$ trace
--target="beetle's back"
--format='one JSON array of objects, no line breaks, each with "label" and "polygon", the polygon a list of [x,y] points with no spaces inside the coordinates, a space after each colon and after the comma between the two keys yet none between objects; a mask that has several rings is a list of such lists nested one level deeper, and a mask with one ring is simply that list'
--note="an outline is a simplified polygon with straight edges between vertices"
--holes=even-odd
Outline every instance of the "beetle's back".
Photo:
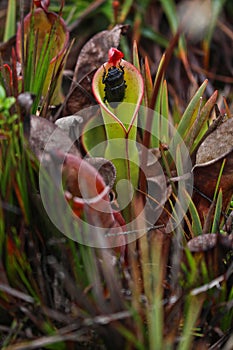
[{"label": "beetle's back", "polygon": [[105,98],[109,103],[112,102],[120,102],[124,99],[125,93],[125,89],[126,87],[124,79],[124,71],[117,68],[118,67],[112,66],[114,67],[109,68],[108,73],[105,79],[104,78],[105,88]]}]

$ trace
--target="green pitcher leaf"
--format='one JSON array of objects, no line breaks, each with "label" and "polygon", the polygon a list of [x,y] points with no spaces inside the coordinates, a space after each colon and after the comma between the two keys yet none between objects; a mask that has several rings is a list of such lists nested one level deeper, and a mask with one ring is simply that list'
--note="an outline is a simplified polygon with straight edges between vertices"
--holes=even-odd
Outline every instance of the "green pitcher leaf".
[{"label": "green pitcher leaf", "polygon": [[[111,122],[116,122],[121,126],[124,131],[125,135],[129,133],[131,128],[135,121],[140,104],[143,95],[144,87],[143,80],[140,73],[138,71],[132,64],[122,59],[119,67],[115,67],[119,70],[123,69],[123,74],[126,86],[125,89],[125,95],[121,103],[118,104],[116,108],[111,107],[111,105],[104,99],[106,98],[105,85],[103,81],[104,75],[107,75],[107,72],[114,66],[108,62],[106,63],[98,69],[93,79],[92,88],[93,86],[93,92],[97,100],[100,105],[104,118],[107,114],[110,118]],[[116,105],[118,101],[113,101],[112,101],[112,106],[116,102]],[[127,110],[125,107],[125,103],[127,103]],[[130,103],[132,105],[130,108]]]},{"label": "green pitcher leaf", "polygon": [[[100,114],[96,116],[92,117],[85,125],[82,132],[81,137],[82,146],[83,146],[87,154],[88,154],[93,157],[100,157],[104,155],[106,147],[106,134],[105,129],[103,125],[103,120]],[[98,149],[95,145],[99,145]]]},{"label": "green pitcher leaf", "polygon": [[100,67],[95,74],[92,83],[93,92],[100,106],[103,118],[106,133],[107,141],[104,157],[112,161],[116,168],[117,172],[116,183],[121,180],[121,186],[117,188],[121,193],[120,197],[122,202],[122,206],[125,207],[132,197],[132,190],[138,187],[139,163],[138,149],[136,144],[137,126],[137,117],[144,90],[144,86],[142,77],[138,70],[130,63],[122,59],[123,54],[115,48],[109,49],[109,61]]}]

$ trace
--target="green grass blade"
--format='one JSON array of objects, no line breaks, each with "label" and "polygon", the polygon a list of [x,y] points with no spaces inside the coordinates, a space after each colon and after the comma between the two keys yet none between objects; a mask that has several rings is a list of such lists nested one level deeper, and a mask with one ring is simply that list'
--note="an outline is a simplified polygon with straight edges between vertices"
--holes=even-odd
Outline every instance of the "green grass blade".
[{"label": "green grass blade", "polygon": [[186,310],[184,320],[184,325],[180,343],[179,342],[178,350],[190,350],[192,342],[193,336],[193,331],[202,307],[204,300],[204,296],[191,296],[190,294],[188,298],[187,296],[186,306]]},{"label": "green grass blade", "polygon": [[193,125],[192,129],[190,129],[186,137],[187,142],[190,153],[191,154],[193,153],[200,141],[205,131],[207,130],[208,126],[208,120],[209,122],[211,112],[217,100],[218,91],[216,90],[210,97],[209,99],[202,108],[200,113],[200,117],[196,119]]},{"label": "green grass blade", "polygon": [[215,211],[211,231],[213,233],[219,232],[220,226],[220,220],[222,212],[221,210],[222,208],[222,191],[220,188],[218,195],[216,203]]},{"label": "green grass blade", "polygon": [[[165,14],[166,14],[171,30],[173,34],[173,35],[177,32],[179,25],[175,2],[172,0],[160,0],[161,3]],[[187,61],[186,48],[185,40],[183,35],[181,36],[180,36],[178,44],[179,54],[180,58],[185,62]]]},{"label": "green grass blade", "polygon": [[177,132],[183,140],[190,129],[190,128],[194,122],[195,118],[195,113],[197,112],[199,104],[200,104],[200,98],[202,97],[208,83],[208,80],[205,80],[199,88],[189,103],[179,123],[177,128]]},{"label": "green grass blade", "polygon": [[133,46],[133,65],[137,68],[140,73],[141,71],[139,60],[138,50],[136,41],[134,41]]},{"label": "green grass blade", "polygon": [[[158,92],[157,97],[155,103],[154,110],[154,114],[152,124],[152,129],[151,127],[152,132],[151,139],[151,148],[158,148],[160,143],[160,113],[161,99],[162,89],[163,79],[162,77]],[[155,79],[154,84],[154,88],[156,85],[156,83],[158,79],[160,72],[163,67],[165,56],[163,55],[160,61]]]},{"label": "green grass blade", "polygon": [[195,205],[193,201],[188,192],[184,189],[184,191],[183,192],[185,197],[189,204],[189,211],[191,216],[192,224],[192,230],[194,234],[194,236],[200,235],[202,232],[202,227],[200,219],[199,214]]},{"label": "green grass blade", "polygon": [[10,0],[8,1],[7,14],[5,28],[4,36],[3,41],[5,42],[9,39],[15,35],[16,25],[16,0]]},{"label": "green grass blade", "polygon": [[221,179],[225,165],[226,161],[226,159],[224,159],[221,166],[219,173],[219,174],[216,185],[215,190],[215,191],[214,195],[213,200],[216,200],[217,195],[219,188]]},{"label": "green grass blade", "polygon": [[158,32],[154,31],[153,28],[145,27],[144,26],[141,30],[141,32],[142,36],[155,42],[159,45],[164,48],[167,48],[169,44],[169,41],[162,35]]},{"label": "green grass blade", "polygon": [[204,64],[205,68],[208,68],[209,62],[209,56],[210,46],[214,31],[217,21],[221,12],[226,1],[227,0],[213,0],[211,1],[212,11],[211,16],[211,20],[208,26],[208,30],[205,37],[203,41],[204,57]]},{"label": "green grass blade", "polygon": [[23,44],[25,48],[25,52],[24,73],[24,78],[23,76],[24,82],[24,87],[25,91],[32,91],[33,83],[34,81],[33,76],[34,78],[35,60],[35,46],[36,38],[34,28],[34,15],[32,14],[30,22],[30,30],[26,40]]},{"label": "green grass blade", "polygon": [[162,302],[163,296],[163,276],[164,266],[166,258],[162,256],[163,246],[163,238],[158,240],[156,245],[152,251],[152,262],[151,266],[152,266],[151,272],[152,278],[152,286],[153,302],[151,310],[149,313],[149,317],[148,321],[149,327],[149,341],[151,350],[156,349],[163,349],[163,329],[164,325],[163,300]]},{"label": "green grass blade", "polygon": [[163,82],[163,84],[161,96],[161,113],[160,132],[160,141],[164,143],[169,143],[169,126],[168,119],[169,115],[168,96],[167,83],[165,79]]},{"label": "green grass blade", "polygon": [[178,21],[176,13],[176,9],[175,2],[172,0],[160,0],[161,4],[162,4],[163,10],[164,11],[166,15],[171,29],[173,33],[173,34],[177,31],[178,27]]}]

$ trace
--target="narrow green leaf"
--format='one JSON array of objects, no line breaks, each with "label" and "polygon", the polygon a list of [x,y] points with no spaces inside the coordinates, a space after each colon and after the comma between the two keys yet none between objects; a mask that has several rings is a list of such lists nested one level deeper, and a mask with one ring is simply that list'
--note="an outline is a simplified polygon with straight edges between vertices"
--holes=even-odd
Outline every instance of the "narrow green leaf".
[{"label": "narrow green leaf", "polygon": [[220,183],[224,168],[226,161],[226,159],[224,159],[221,166],[218,177],[215,189],[215,191],[214,195],[213,200],[216,200],[218,189],[219,191],[219,187]]},{"label": "narrow green leaf", "polygon": [[122,5],[121,12],[119,20],[119,23],[121,23],[125,22],[125,20],[129,11],[130,11],[130,9],[133,3],[133,0],[126,0]]},{"label": "narrow green leaf", "polygon": [[173,34],[177,31],[178,27],[178,21],[176,13],[176,9],[175,2],[172,0],[160,0],[161,3],[164,11],[166,15],[173,33]]},{"label": "narrow green leaf", "polygon": [[167,84],[165,79],[163,82],[163,84],[161,98],[161,119],[160,134],[160,138],[161,142],[169,144],[169,125],[168,120],[169,114],[168,97]]},{"label": "narrow green leaf", "polygon": [[[150,138],[150,147],[153,148],[159,148],[160,140],[160,117],[161,97],[162,91],[163,77],[159,86],[157,97],[155,103],[154,110],[154,114],[151,128],[152,132],[152,134]],[[156,75],[154,83],[154,88],[159,77],[161,69],[163,69],[164,62],[165,58],[164,54],[160,61]]]},{"label": "narrow green leaf", "polygon": [[163,250],[163,245],[159,241],[152,251],[152,257],[151,262],[152,270],[151,268],[152,284],[152,295],[153,297],[151,310],[148,310],[149,314],[148,316],[149,334],[150,349],[163,349],[163,331],[164,323],[163,300],[163,276],[164,266],[165,260],[162,254]]},{"label": "narrow green leaf", "polygon": [[197,110],[200,102],[200,98],[202,97],[208,83],[208,80],[205,80],[199,88],[189,103],[179,123],[177,128],[177,132],[183,140],[188,132],[194,121],[194,114]]},{"label": "narrow green leaf", "polygon": [[[161,3],[165,14],[166,14],[171,30],[173,34],[173,35],[178,31],[179,23],[176,9],[176,5],[174,1],[175,0],[160,0]],[[182,34],[179,39],[178,46],[179,55],[183,62],[186,69],[187,69],[187,62],[188,62],[187,58],[185,38]]]},{"label": "narrow green leaf", "polygon": [[167,48],[169,44],[169,42],[163,35],[158,32],[155,32],[152,27],[151,29],[150,26],[148,29],[146,26],[142,28],[141,29],[142,36],[155,42],[159,45],[164,48]]},{"label": "narrow green leaf", "polygon": [[145,92],[147,100],[146,106],[148,106],[152,95],[153,85],[152,81],[151,72],[148,59],[149,58],[145,57],[144,73],[145,91]]},{"label": "narrow green leaf", "polygon": [[191,216],[192,224],[192,229],[195,237],[196,236],[202,234],[202,227],[199,215],[196,207],[193,201],[188,192],[184,189],[183,191],[184,195],[186,198],[186,200],[189,204],[189,211]]},{"label": "narrow green leaf", "polygon": [[207,123],[210,118],[210,114],[216,102],[218,94],[218,91],[215,91],[208,100],[202,108],[200,112],[199,118],[197,118],[194,122],[192,126],[189,130],[186,136],[187,144],[188,147],[190,151],[190,154],[192,154],[199,142],[203,133],[203,128],[205,131],[205,123],[207,126]]},{"label": "narrow green leaf", "polygon": [[193,336],[193,331],[202,307],[204,300],[204,296],[193,296],[189,295],[187,298],[186,303],[186,310],[184,318],[184,324],[183,331],[181,336],[181,340],[178,346],[178,350],[189,350],[191,347]]},{"label": "narrow green leaf", "polygon": [[215,233],[219,232],[220,226],[220,220],[222,213],[222,191],[220,188],[218,195],[216,203],[215,211],[214,215],[213,222],[211,230],[212,233]]},{"label": "narrow green leaf", "polygon": [[133,65],[137,68],[140,73],[141,70],[139,60],[138,50],[137,46],[137,42],[135,41],[134,40],[133,47]]},{"label": "narrow green leaf", "polygon": [[[107,141],[104,157],[112,161],[116,168],[117,172],[116,183],[121,179],[121,195],[118,195],[119,200],[119,204],[125,207],[125,203],[129,203],[129,197],[138,186],[139,170],[139,157],[136,143],[138,119],[138,112],[143,95],[144,87],[142,76],[138,70],[130,63],[122,59],[120,63],[123,68],[124,66],[124,79],[127,85],[123,101],[117,104],[116,108],[113,108],[108,101],[105,101],[105,85],[103,82],[103,75],[112,67],[112,63],[107,62],[97,70],[93,78],[92,86],[93,92],[100,106],[105,126]],[[129,189],[129,180],[132,185],[133,189]],[[118,186],[118,192],[120,189]]]},{"label": "narrow green leaf", "polygon": [[161,138],[160,133],[160,109],[161,105],[162,87],[162,83],[159,88],[159,89],[155,106],[153,116],[152,128],[151,143],[150,147],[153,148],[159,148]]},{"label": "narrow green leaf", "polygon": [[210,44],[213,36],[213,35],[216,24],[220,14],[226,1],[227,0],[212,0],[211,3],[212,10],[211,12],[210,23],[209,23],[207,32],[203,41],[204,57],[204,65],[207,70],[209,63]]},{"label": "narrow green leaf", "polygon": [[25,42],[24,43],[25,50],[24,75],[23,80],[24,78],[24,87],[25,91],[31,91],[31,89],[33,85],[33,81],[35,65],[35,54],[34,56],[35,49],[35,45],[36,39],[35,41],[34,21],[34,14],[32,14],[30,21],[30,28],[29,33],[26,37],[26,41],[25,39],[25,35],[24,38]]},{"label": "narrow green leaf", "polygon": [[10,0],[8,1],[7,14],[5,26],[4,38],[3,41],[5,42],[9,39],[15,35],[16,25],[16,0]]}]

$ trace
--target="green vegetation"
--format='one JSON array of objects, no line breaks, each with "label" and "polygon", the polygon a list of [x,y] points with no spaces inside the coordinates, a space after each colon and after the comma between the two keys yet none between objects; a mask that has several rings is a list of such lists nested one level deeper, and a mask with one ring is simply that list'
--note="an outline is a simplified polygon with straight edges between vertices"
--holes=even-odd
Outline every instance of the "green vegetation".
[{"label": "green vegetation", "polygon": [[[205,25],[200,38],[192,37],[179,16],[180,10],[175,1],[99,1],[51,0],[49,9],[55,17],[48,16],[48,1],[26,1],[7,1],[3,10],[6,26],[0,49],[0,347],[5,350],[34,349],[128,349],[149,350],[230,349],[232,345],[233,299],[233,227],[232,223],[233,203],[232,142],[226,134],[232,130],[219,131],[223,143],[230,143],[221,157],[206,153],[207,161],[198,163],[198,154],[202,146],[220,126],[232,121],[233,93],[230,63],[233,54],[223,39],[232,42],[233,9],[230,1],[204,1],[213,15],[210,23]],[[138,169],[133,179],[136,193],[126,211],[117,212],[116,205],[121,199],[109,200],[116,189],[103,181],[99,171],[85,163],[83,177],[88,198],[94,199],[87,211],[80,194],[81,190],[75,175],[80,166],[76,160],[87,151],[93,160],[92,148],[98,143],[119,137],[119,128],[125,143],[122,147],[128,152],[127,143],[130,138],[136,153],[139,144],[143,147],[137,154],[141,167],[148,168],[147,176],[158,196],[151,197],[145,180]],[[126,89],[131,89],[121,107],[105,109],[102,65],[108,61],[108,50],[112,45],[124,52]],[[54,129],[55,120],[75,113],[82,116],[81,135],[71,156],[64,158],[60,144],[67,141],[67,135],[55,139],[53,147],[46,154],[41,168],[42,151]],[[107,233],[114,226],[125,244],[120,247],[100,248],[103,239],[100,222]],[[46,211],[40,191],[41,180],[65,235],[61,233]],[[76,226],[76,235],[87,234],[92,224],[97,243],[93,248],[69,238]],[[31,12],[28,35],[16,32],[16,21],[22,21],[25,17],[24,8]],[[161,208],[159,219],[152,222],[140,214],[147,199],[155,213]],[[124,102],[131,102],[131,97],[140,111],[133,119],[134,110],[126,114]],[[90,117],[84,108],[92,106],[94,97],[101,106],[102,115],[97,109]],[[110,153],[101,147],[102,156],[110,159],[116,150],[113,146]],[[125,178],[122,162],[116,175],[117,181]],[[134,128],[132,135],[120,126],[125,122]],[[65,211],[59,202],[59,198],[65,198],[70,205]],[[116,128],[113,132],[107,121],[112,114]],[[98,88],[90,86],[97,69]],[[136,217],[134,225],[125,227],[124,219],[129,220]],[[144,233],[135,240],[130,238],[137,230]],[[73,124],[69,137],[75,135],[77,124]],[[94,184],[98,188],[93,190],[93,178],[96,172],[99,176]],[[86,131],[98,120],[102,121],[91,131]],[[63,168],[61,184],[56,171]],[[48,21],[44,37],[40,37],[45,27],[44,16]],[[165,180],[161,180],[160,174],[155,165],[159,165]],[[74,214],[83,220],[81,225],[75,221]],[[114,32],[110,31],[116,25],[124,26]],[[110,32],[107,45],[105,40],[107,28]],[[96,213],[104,207],[108,212]],[[17,42],[10,40],[17,33]],[[155,154],[151,165],[149,156]],[[22,95],[28,91],[33,95]],[[100,39],[93,37],[99,33]]]}]

